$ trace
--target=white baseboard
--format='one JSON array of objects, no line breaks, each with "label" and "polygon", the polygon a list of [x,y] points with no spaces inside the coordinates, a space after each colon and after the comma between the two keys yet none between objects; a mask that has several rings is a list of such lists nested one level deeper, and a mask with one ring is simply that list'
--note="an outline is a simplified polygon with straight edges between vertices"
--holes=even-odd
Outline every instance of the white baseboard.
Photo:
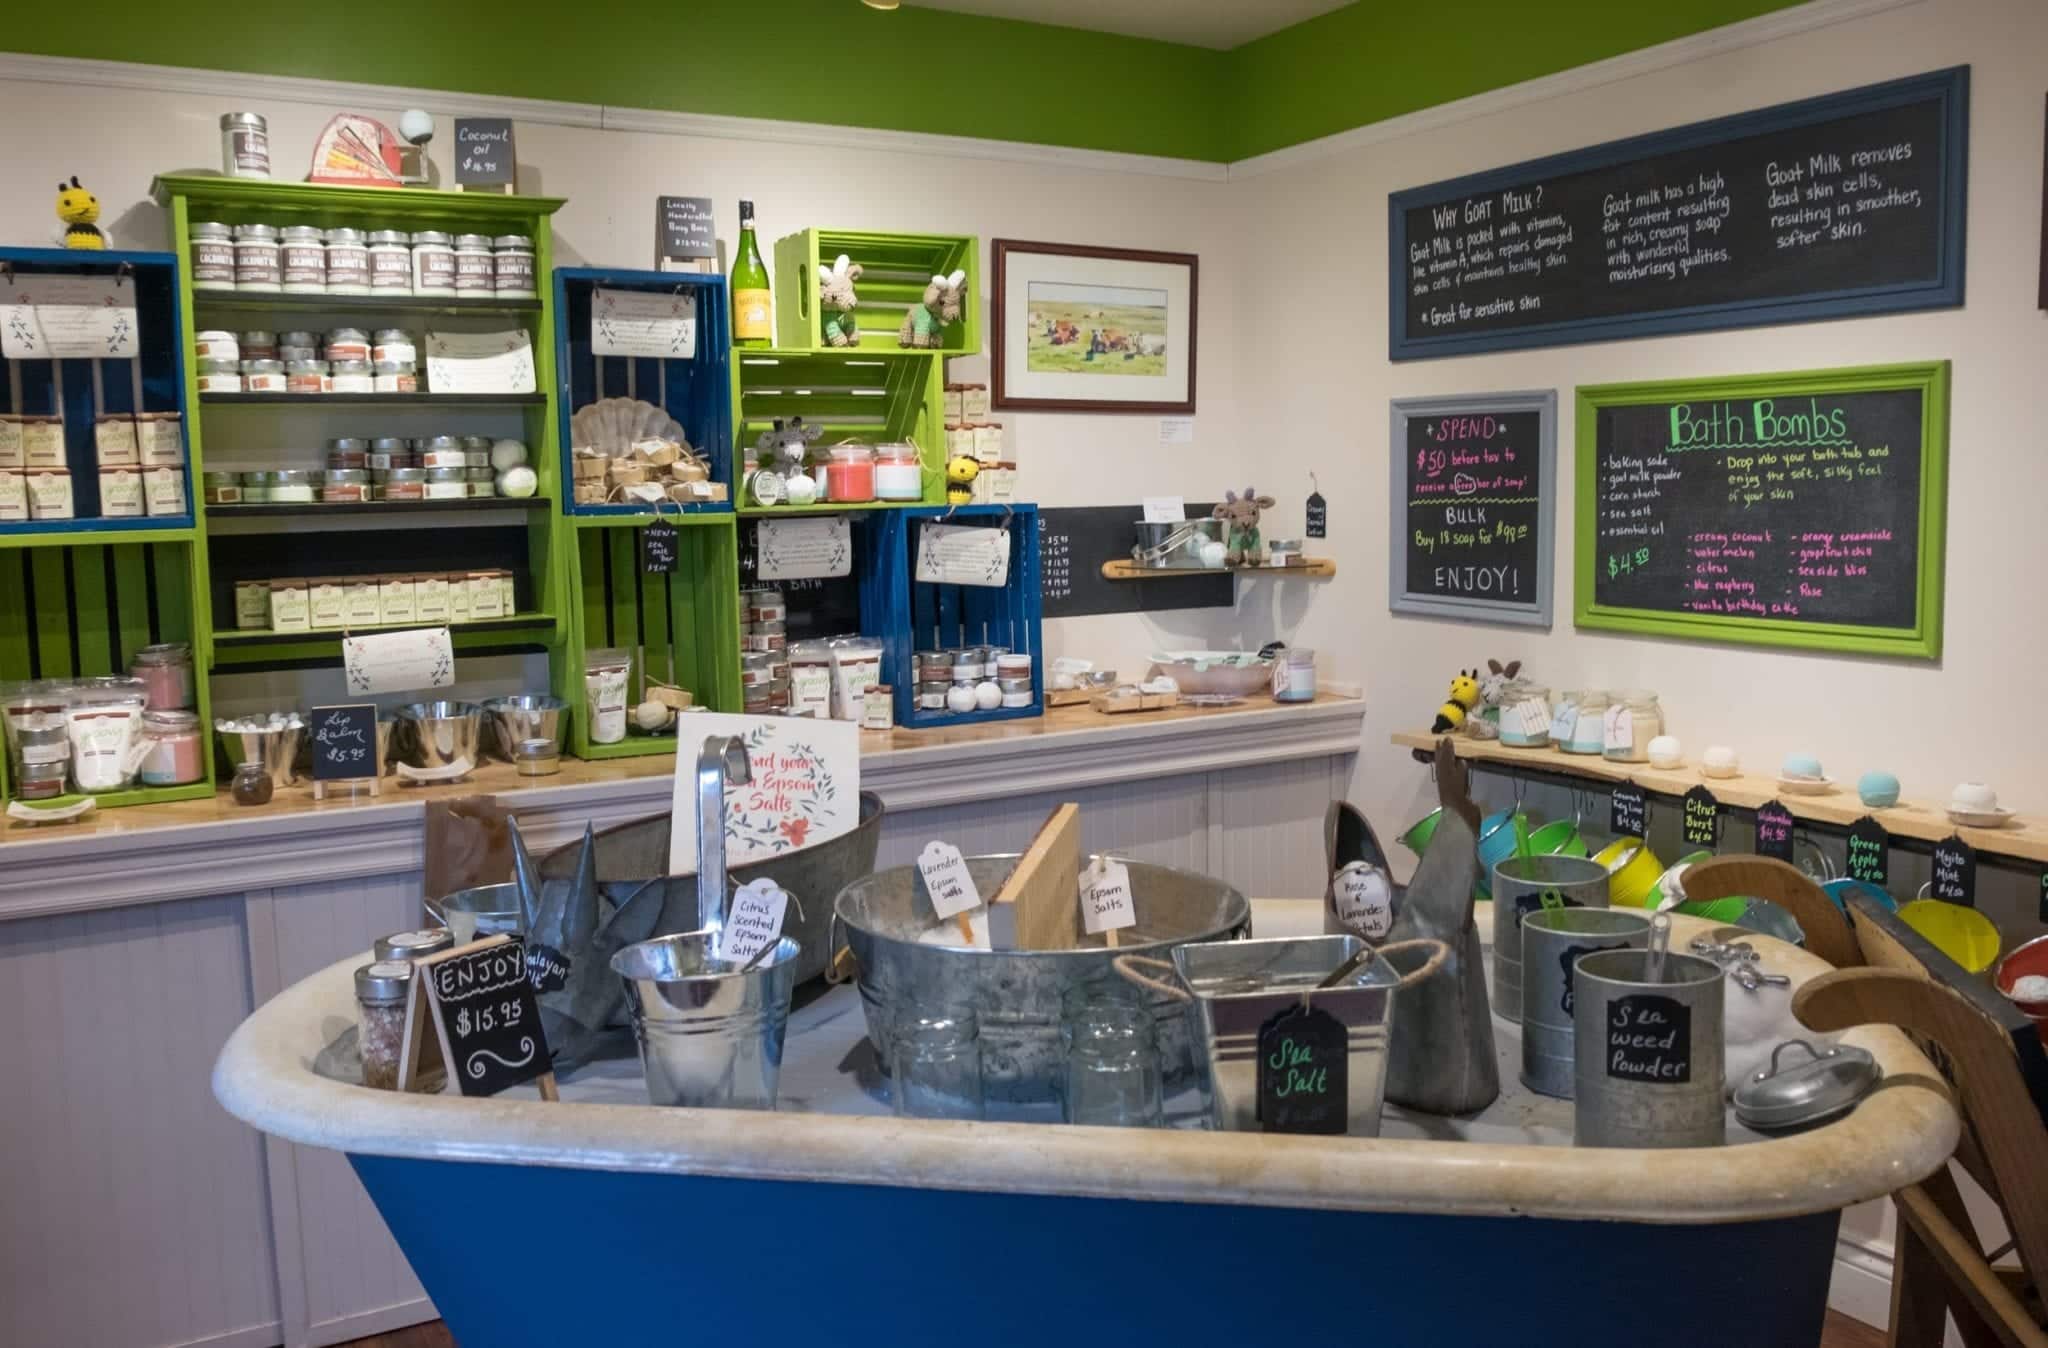
[{"label": "white baseboard", "polygon": [[[1892,1250],[1886,1245],[1844,1238],[1839,1240],[1831,1278],[1828,1303],[1830,1308],[1881,1330],[1888,1328],[1893,1264]],[[1944,1348],[1965,1348],[1952,1318],[1945,1326]]]}]

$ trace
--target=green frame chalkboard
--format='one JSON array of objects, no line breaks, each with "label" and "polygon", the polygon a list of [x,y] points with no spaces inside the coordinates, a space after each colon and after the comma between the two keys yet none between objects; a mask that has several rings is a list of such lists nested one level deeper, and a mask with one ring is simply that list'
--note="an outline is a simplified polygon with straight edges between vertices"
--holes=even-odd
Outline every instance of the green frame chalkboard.
[{"label": "green frame chalkboard", "polygon": [[[1940,656],[1944,575],[1950,364],[1944,361],[1685,380],[1582,386],[1575,390],[1575,623],[1580,627],[1672,637],[1932,660]],[[1598,414],[1602,408],[1717,399],[1787,398],[1911,389],[1922,392],[1915,618],[1909,627],[1880,627],[1618,607],[1597,602],[1595,579],[1599,523]]]}]

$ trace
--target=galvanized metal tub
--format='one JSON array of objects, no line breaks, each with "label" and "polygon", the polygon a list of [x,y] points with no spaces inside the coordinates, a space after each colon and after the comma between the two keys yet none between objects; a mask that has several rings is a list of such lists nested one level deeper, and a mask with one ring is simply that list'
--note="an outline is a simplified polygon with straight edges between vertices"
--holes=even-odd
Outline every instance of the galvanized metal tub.
[{"label": "galvanized metal tub", "polygon": [[[878,795],[861,792],[859,823],[852,831],[822,843],[730,868],[729,881],[737,886],[767,876],[798,901],[787,911],[784,932],[801,946],[792,970],[799,984],[823,973],[830,958],[833,899],[846,885],[873,872],[885,809]],[[600,895],[614,906],[626,902],[655,876],[665,877],[665,900],[654,934],[664,936],[697,928],[696,876],[667,874],[672,818],[666,813],[595,832],[595,868]],[[537,861],[542,880],[573,880],[581,846],[580,841],[560,848]]]},{"label": "galvanized metal tub", "polygon": [[[986,1099],[1011,1103],[1057,1102],[1063,1064],[1060,1032],[1062,995],[1073,986],[1116,976],[1111,963],[1118,955],[1136,953],[1163,958],[1174,945],[1250,934],[1250,904],[1233,887],[1207,876],[1115,857],[1128,868],[1138,923],[1120,933],[1121,945],[1114,950],[1085,935],[1083,948],[1060,951],[993,951],[920,943],[919,935],[941,926],[920,889],[916,867],[896,867],[854,882],[838,893],[833,912],[860,967],[859,986],[871,1042],[884,1045],[899,1004],[940,1006],[973,1005],[980,1019]],[[1158,1026],[1164,1076],[1169,1090],[1196,1079],[1198,1064],[1180,1002],[1171,996],[1148,998]],[[983,898],[994,897],[1019,858],[1011,854],[967,858],[969,873]]]}]

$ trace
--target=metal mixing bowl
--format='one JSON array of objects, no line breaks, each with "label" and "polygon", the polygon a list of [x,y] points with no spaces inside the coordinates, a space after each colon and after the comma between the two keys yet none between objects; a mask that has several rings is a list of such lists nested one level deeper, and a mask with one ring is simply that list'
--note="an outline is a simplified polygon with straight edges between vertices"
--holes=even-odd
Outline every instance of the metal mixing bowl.
[{"label": "metal mixing bowl", "polygon": [[466,759],[472,766],[479,761],[483,709],[475,703],[442,700],[408,704],[397,709],[396,715],[399,725],[397,750],[407,763],[422,769],[442,768]]},{"label": "metal mixing bowl", "polygon": [[274,787],[292,786],[297,780],[295,765],[305,734],[303,726],[285,729],[235,732],[216,732],[232,767],[237,768],[250,761],[260,762]]},{"label": "metal mixing bowl", "polygon": [[1155,655],[1151,675],[1168,675],[1174,679],[1181,694],[1192,696],[1246,696],[1266,691],[1270,686],[1272,663],[1271,658],[1255,658],[1246,663],[1215,663],[1239,658],[1240,652],[1169,652]]},{"label": "metal mixing bowl", "polygon": [[544,694],[522,694],[488,699],[482,704],[490,727],[492,752],[507,762],[514,761],[516,747],[524,740],[545,739],[553,742],[558,754],[563,750],[568,726],[569,704],[562,699]]}]

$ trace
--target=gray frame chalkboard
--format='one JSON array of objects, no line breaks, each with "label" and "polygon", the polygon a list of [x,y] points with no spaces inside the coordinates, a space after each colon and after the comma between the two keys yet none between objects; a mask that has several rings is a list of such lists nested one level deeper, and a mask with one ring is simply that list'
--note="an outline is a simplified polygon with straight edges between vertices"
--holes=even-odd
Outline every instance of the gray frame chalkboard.
[{"label": "gray frame chalkboard", "polygon": [[[1389,474],[1389,606],[1393,612],[1550,628],[1552,622],[1554,577],[1556,476],[1556,391],[1552,389],[1483,394],[1399,399],[1390,402]],[[1536,597],[1527,603],[1479,598],[1453,598],[1412,591],[1408,574],[1409,484],[1406,448],[1409,422],[1419,416],[1529,414],[1538,416],[1538,499],[1535,509]]]}]

